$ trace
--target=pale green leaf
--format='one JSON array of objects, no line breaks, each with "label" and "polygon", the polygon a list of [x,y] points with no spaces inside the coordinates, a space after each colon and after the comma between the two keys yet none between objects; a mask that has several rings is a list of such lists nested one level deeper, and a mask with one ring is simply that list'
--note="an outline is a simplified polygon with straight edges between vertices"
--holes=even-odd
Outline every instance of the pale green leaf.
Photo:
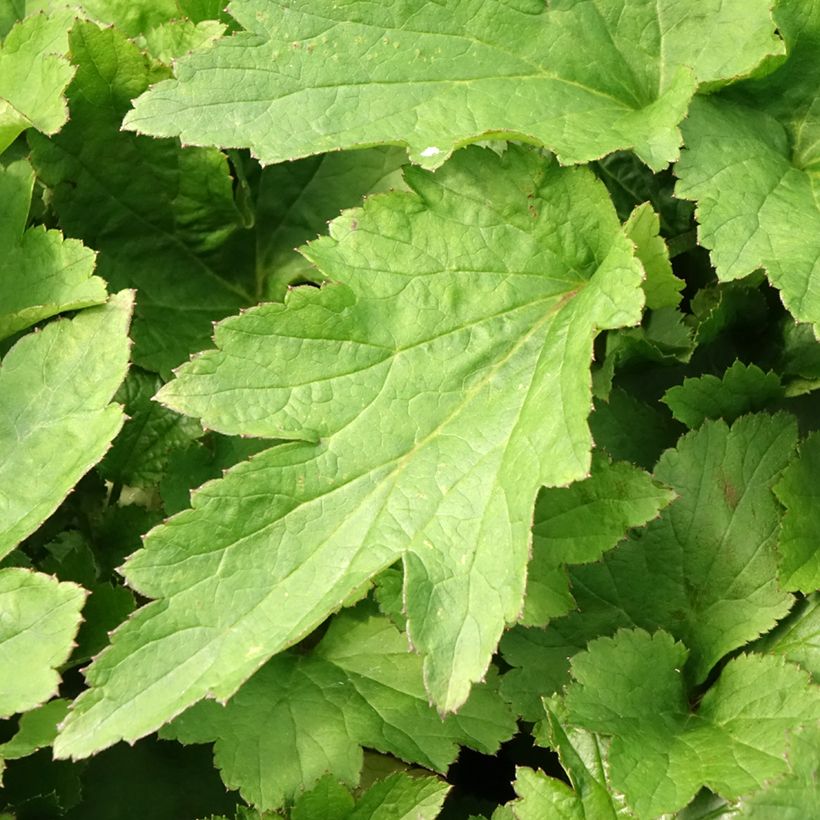
[{"label": "pale green leaf", "polygon": [[787,753],[791,771],[777,782],[747,798],[740,800],[739,817],[755,820],[803,820],[817,815],[820,808],[820,725],[806,726],[790,735]]},{"label": "pale green leaf", "polygon": [[76,483],[102,457],[124,422],[121,406],[110,403],[127,370],[130,344],[127,336],[134,294],[125,291],[110,298],[106,305],[86,309],[71,320],[63,319],[48,324],[42,331],[26,335],[5,355],[0,366],[0,473],[0,557],[6,555],[50,515]]},{"label": "pale green leaf", "polygon": [[66,58],[68,50],[67,34],[75,18],[74,11],[64,8],[51,15],[37,14],[15,24],[0,45],[0,154],[24,131],[30,126],[50,135],[58,131],[66,121],[68,113],[63,94],[75,71]]},{"label": "pale green leaf", "polygon": [[98,251],[98,272],[113,288],[134,287],[139,291],[134,322],[134,362],[166,375],[192,352],[209,344],[213,322],[254,301],[236,258],[225,264],[217,256],[239,229],[240,217],[233,200],[232,181],[225,155],[213,150],[181,149],[175,141],[144,139],[120,132],[121,119],[132,98],[165,73],[113,28],[103,29],[82,21],[71,31],[70,42],[77,73],[68,91],[72,119],[52,140],[35,134],[32,159],[39,176],[53,189],[52,204],[64,229]]},{"label": "pale green leaf", "polygon": [[570,582],[579,610],[552,622],[545,631],[516,629],[506,635],[501,647],[506,661],[516,668],[506,674],[502,691],[514,705],[530,714],[539,695],[550,695],[566,680],[567,661],[593,638],[612,633],[619,627],[663,628],[690,647],[686,678],[699,683],[725,654],[772,628],[789,610],[794,599],[777,585],[777,534],[781,513],[771,488],[792,458],[796,441],[795,424],[789,416],[746,415],[729,428],[725,423],[708,421],[697,431],[683,436],[676,449],[665,452],[653,473],[656,480],[671,487],[679,496],[652,522],[605,555],[600,563],[570,568]]},{"label": "pale green leaf", "polygon": [[548,620],[570,611],[575,603],[570,591],[565,565],[589,563],[597,560],[623,538],[629,528],[642,526],[673,500],[674,493],[657,485],[647,473],[626,463],[611,464],[605,459],[593,459],[591,477],[565,488],[544,488],[536,500],[533,528],[533,552],[528,571],[526,601],[521,623],[528,626],[545,625]]},{"label": "pale green leaf", "polygon": [[625,225],[627,235],[635,243],[637,255],[644,266],[646,277],[643,286],[646,297],[646,307],[652,309],[677,306],[681,299],[681,291],[685,285],[684,281],[676,277],[673,272],[666,243],[660,235],[660,219],[649,203],[644,203],[634,209]]},{"label": "pale green leaf", "polygon": [[443,773],[456,756],[461,743],[491,754],[515,732],[515,722],[490,685],[478,687],[458,714],[442,719],[429,704],[423,681],[421,657],[410,652],[407,640],[390,622],[365,607],[338,615],[320,643],[310,654],[284,653],[273,659],[242,687],[225,708],[212,700],[199,703],[162,730],[162,735],[190,743],[214,742],[215,761],[228,788],[238,789],[247,801],[262,809],[273,809],[313,786],[326,771],[349,786],[357,786],[362,766],[362,745]]},{"label": "pale green leaf", "polygon": [[208,693],[227,698],[272,655],[300,639],[372,576],[403,556],[409,633],[414,646],[425,656],[426,689],[442,711],[453,711],[466,700],[471,682],[482,678],[505,624],[515,620],[521,609],[534,499],[540,485],[562,485],[587,474],[591,442],[585,419],[591,404],[588,369],[597,330],[638,321],[642,302],[640,270],[603,187],[589,171],[560,169],[554,161],[524,149],[511,149],[500,157],[486,148],[461,151],[435,175],[411,168],[406,177],[413,190],[372,198],[361,211],[346,212],[306,253],[332,285],[293,289],[285,305],[263,305],[217,327],[217,348],[193,360],[159,395],[165,402],[224,432],[300,440],[260,454],[194,495],[193,508],[153,532],[125,569],[130,584],[148,597],[165,599],[140,610],[88,674],[93,687],[75,705],[59,745],[59,754],[80,756],[120,739],[142,736]]},{"label": "pale green leaf", "polygon": [[487,137],[506,136],[539,143],[556,152],[562,164],[584,162],[622,148],[633,148],[651,167],[660,168],[677,156],[681,136],[677,127],[699,82],[717,82],[748,73],[767,55],[783,51],[775,35],[767,0],[661,0],[653,4],[634,0],[562,0],[547,5],[541,0],[454,0],[446,5],[407,0],[378,5],[360,0],[339,4],[329,0],[299,0],[287,3],[262,0],[234,0],[229,11],[248,31],[217,44],[214,49],[179,62],[175,78],[143,95],[125,121],[126,128],[159,136],[179,136],[187,144],[247,147],[266,164],[332,150],[386,143],[407,145],[411,160],[431,168],[439,167],[457,146]]},{"label": "pale green leaf", "polygon": [[695,100],[683,129],[687,148],[675,170],[680,179],[676,194],[697,201],[700,243],[709,249],[719,277],[725,281],[741,278],[759,268],[765,268],[772,284],[780,290],[784,304],[798,320],[820,326],[820,106],[820,0],[780,0],[775,16],[789,49],[789,59],[773,74],[718,95]]},{"label": "pale green leaf", "polygon": [[720,378],[711,374],[685,379],[683,383],[667,390],[662,400],[670,409],[674,417],[691,428],[697,428],[707,419],[723,419],[731,424],[743,414],[761,410],[783,398],[784,393],[779,377],[773,372],[766,373],[754,364],[748,365],[737,360]]},{"label": "pale green leaf", "polygon": [[171,20],[145,32],[137,41],[154,57],[165,64],[171,64],[175,59],[211,44],[224,34],[226,28],[224,24],[215,20],[207,20],[197,23],[184,20]]},{"label": "pale green leaf", "polygon": [[0,341],[44,319],[64,311],[73,310],[104,302],[107,296],[105,283],[93,274],[95,262],[93,252],[75,240],[64,240],[59,232],[38,227],[25,230],[34,181],[34,174],[27,160],[18,160],[6,166],[0,165],[0,200],[3,204],[0,216]]},{"label": "pale green leaf", "polygon": [[786,509],[778,545],[780,556],[779,578],[784,589],[810,593],[820,588],[820,433],[815,433],[801,443],[798,457],[786,470],[775,489],[778,498]]},{"label": "pale green leaf", "polygon": [[735,798],[762,787],[768,780],[787,773],[786,731],[820,719],[820,687],[812,685],[806,672],[773,656],[742,655],[730,661],[701,701],[697,712],[690,711],[682,672],[688,651],[664,631],[651,635],[642,630],[620,630],[614,638],[601,638],[591,642],[587,650],[573,657],[572,666],[573,682],[566,691],[565,702],[570,722],[613,738],[608,755],[613,788],[621,790],[639,818],[650,818],[683,808],[703,785],[725,798]]},{"label": "pale green leaf", "polygon": [[35,708],[56,693],[60,678],[56,670],[69,656],[81,619],[80,613],[86,596],[85,590],[72,583],[59,583],[54,577],[20,568],[0,569],[0,718]]}]

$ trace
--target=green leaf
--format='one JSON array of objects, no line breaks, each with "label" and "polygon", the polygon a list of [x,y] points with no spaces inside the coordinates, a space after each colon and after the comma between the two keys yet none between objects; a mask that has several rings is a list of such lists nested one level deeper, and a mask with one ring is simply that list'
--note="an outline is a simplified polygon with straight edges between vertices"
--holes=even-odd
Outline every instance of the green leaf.
[{"label": "green leaf", "polygon": [[371,786],[356,802],[348,791],[331,777],[322,778],[314,789],[300,797],[289,814],[290,820],[432,820],[437,817],[450,787],[436,777],[417,777],[401,772],[393,774]]},{"label": "green leaf", "polygon": [[625,224],[626,233],[636,246],[636,252],[644,267],[646,276],[643,286],[646,297],[646,307],[652,309],[668,307],[676,308],[682,298],[680,292],[686,283],[674,275],[669,257],[669,253],[666,243],[660,235],[660,219],[649,203],[644,203],[634,209]]},{"label": "green leaf", "polygon": [[0,367],[0,469],[0,557],[6,555],[50,515],[76,483],[102,457],[124,422],[122,408],[110,401],[126,374],[130,344],[127,336],[134,294],[125,292],[112,296],[106,305],[86,309],[72,319],[49,323],[42,331],[23,336],[5,356]]},{"label": "green leaf", "polygon": [[565,484],[587,473],[591,441],[585,420],[590,404],[588,367],[597,330],[637,321],[641,308],[640,269],[603,188],[588,171],[561,169],[553,160],[516,148],[500,157],[487,149],[461,151],[436,176],[413,168],[406,175],[413,190],[372,198],[361,211],[347,212],[306,253],[333,285],[293,290],[285,305],[264,305],[222,324],[216,332],[217,349],[197,358],[160,392],[160,399],[222,432],[301,440],[262,453],[193,496],[194,508],[154,531],[124,570],[132,586],[146,596],[165,599],[140,610],[88,672],[93,688],[78,700],[58,744],[59,755],[83,756],[120,738],[141,736],[209,693],[226,699],[272,655],[299,640],[372,576],[404,557],[409,635],[423,656],[426,690],[444,713],[465,702],[472,682],[483,677],[505,624],[517,619],[522,604],[532,509],[539,486]]},{"label": "green leaf", "polygon": [[100,29],[88,22],[79,22],[71,32],[71,52],[78,72],[68,91],[72,118],[60,134],[52,139],[34,135],[32,159],[39,176],[53,189],[52,204],[64,229],[99,251],[98,272],[113,288],[136,287],[139,291],[133,330],[135,363],[166,375],[192,352],[209,344],[213,321],[232,313],[253,300],[238,264],[223,265],[218,256],[227,241],[240,229],[240,216],[233,199],[232,182],[225,156],[215,150],[181,149],[176,142],[151,140],[120,132],[120,121],[132,98],[165,73],[115,29]]},{"label": "green leaf", "polygon": [[613,820],[617,817],[631,816],[623,804],[623,798],[611,788],[609,767],[607,761],[608,745],[605,739],[579,728],[564,726],[564,719],[559,719],[552,707],[562,707],[559,703],[546,705],[547,719],[537,726],[536,740],[539,744],[551,748],[558,754],[562,765],[573,785],[576,804],[582,811],[582,818],[599,818],[603,820]]},{"label": "green leaf", "polygon": [[0,154],[27,128],[33,127],[49,135],[57,132],[67,120],[68,112],[63,94],[75,71],[66,58],[68,47],[66,36],[74,21],[76,12],[64,8],[51,15],[37,14],[15,24],[0,45]]},{"label": "green leaf", "polygon": [[414,777],[405,773],[396,773],[373,785],[359,800],[355,808],[348,816],[349,820],[432,820],[438,816],[443,803],[450,789],[449,785],[434,777]]},{"label": "green leaf", "polygon": [[256,198],[255,219],[257,226],[257,270],[264,279],[264,291],[268,298],[283,299],[288,285],[300,279],[311,280],[317,276],[317,271],[306,258],[293,249],[325,232],[328,222],[342,210],[359,204],[365,195],[403,187],[403,179],[399,170],[406,161],[406,152],[396,148],[374,148],[353,152],[332,153],[267,167],[261,171]]},{"label": "green leaf", "polygon": [[519,766],[516,770],[516,778],[513,785],[518,799],[508,805],[515,820],[543,820],[548,817],[552,820],[584,820],[589,816],[605,820],[610,816],[614,818],[614,814],[587,815],[579,796],[564,782],[548,776],[541,772]]},{"label": "green leaf", "polygon": [[443,773],[457,755],[459,742],[491,754],[515,732],[515,722],[490,685],[477,688],[460,712],[443,720],[429,704],[423,681],[421,657],[410,652],[406,638],[386,619],[364,607],[338,615],[320,643],[310,654],[284,653],[273,659],[242,687],[225,707],[211,700],[198,704],[162,730],[162,735],[190,743],[214,742],[215,761],[228,788],[238,789],[245,800],[262,809],[275,809],[315,784],[326,771],[349,786],[357,786],[362,766],[362,745]]},{"label": "green leaf", "polygon": [[94,253],[75,240],[64,240],[59,232],[36,227],[25,230],[35,175],[27,161],[19,160],[5,166],[0,163],[0,200],[4,203],[0,218],[0,341],[42,320],[64,311],[73,310],[104,302],[107,296],[105,283],[93,274],[95,262]]},{"label": "green leaf", "polygon": [[820,588],[820,489],[820,433],[815,433],[801,443],[798,457],[786,470],[775,488],[776,495],[786,509],[778,546],[781,558],[779,572],[782,588],[810,593]]},{"label": "green leaf", "polygon": [[639,818],[651,818],[683,808],[703,785],[728,799],[761,788],[767,780],[789,772],[785,757],[786,731],[820,719],[820,687],[812,685],[806,673],[779,658],[742,655],[728,662],[715,685],[708,690],[696,712],[690,712],[682,671],[688,650],[664,631],[651,635],[642,630],[620,630],[614,638],[601,638],[591,642],[587,650],[572,659],[572,672],[575,682],[568,687],[564,702],[572,723],[613,738],[608,755],[613,787],[623,792]]},{"label": "green leaf", "polygon": [[130,37],[136,37],[180,16],[180,3],[176,0],[82,0],[81,5],[91,18],[101,23],[115,26]]},{"label": "green leaf", "polygon": [[673,194],[675,179],[670,170],[655,174],[631,152],[618,151],[608,155],[594,164],[595,171],[608,188],[621,221],[626,221],[634,209],[646,202],[650,203],[659,216],[662,234],[669,238],[676,238],[694,229],[694,207],[691,202],[675,198]]},{"label": "green leaf", "polygon": [[196,50],[209,46],[225,33],[226,27],[223,23],[213,20],[206,20],[196,24],[189,20],[171,20],[147,32],[138,40],[152,56],[166,64],[170,64],[176,59]]},{"label": "green leaf", "polygon": [[566,661],[597,636],[610,634],[620,627],[638,626],[648,630],[665,629],[690,647],[686,676],[694,683],[701,682],[724,655],[771,628],[789,610],[794,599],[778,587],[776,543],[780,512],[771,488],[793,455],[797,435],[792,418],[782,415],[744,416],[730,428],[724,423],[708,421],[697,431],[682,437],[677,448],[662,455],[654,474],[656,480],[671,487],[679,496],[652,522],[605,555],[600,563],[571,568],[570,581],[579,611],[550,623],[546,631],[516,629],[506,635],[501,647],[505,660],[517,669],[507,673],[502,691],[508,699],[530,711],[536,698],[557,691],[566,679]]},{"label": "green leaf", "polygon": [[815,814],[820,803],[820,780],[819,773],[820,725],[803,727],[790,735],[787,753],[791,771],[777,782],[747,798],[741,800],[739,816],[753,820],[769,820],[773,818],[780,820],[802,820]]},{"label": "green leaf", "polygon": [[[630,393],[615,387],[604,400],[596,398],[593,412],[589,419],[590,429],[596,446],[606,451],[613,459],[629,461],[642,468],[651,470],[664,450],[675,445],[680,429],[662,406],[641,401]],[[635,435],[635,430],[640,430],[640,435]]]},{"label": "green leaf", "polygon": [[661,400],[670,408],[674,417],[691,428],[697,428],[707,419],[723,419],[730,424],[743,414],[761,410],[783,398],[784,393],[779,377],[773,372],[765,373],[754,364],[748,365],[737,360],[720,378],[710,374],[684,380],[683,384],[668,389]]},{"label": "green leaf", "polygon": [[68,658],[81,620],[80,614],[86,595],[85,590],[72,583],[60,583],[53,577],[19,568],[8,568],[0,570],[0,709],[0,718],[31,709],[47,700],[56,693],[60,678],[55,670]]},{"label": "green leaf", "polygon": [[562,615],[574,608],[574,600],[570,592],[565,565],[594,562],[623,538],[629,528],[642,526],[673,500],[674,493],[658,486],[647,473],[626,463],[612,464],[602,458],[595,458],[593,462],[591,477],[564,488],[544,488],[536,500],[533,528],[533,554],[529,565],[525,606],[521,621],[525,626],[545,625],[549,619]]},{"label": "green leaf", "polygon": [[331,775],[326,775],[319,780],[314,787],[297,798],[290,813],[290,820],[346,820],[354,807],[355,801],[350,791]]},{"label": "green leaf", "polygon": [[12,738],[4,743],[0,744],[0,786],[2,782],[2,774],[4,761],[19,759],[32,754],[41,748],[51,745],[57,733],[57,726],[64,718],[68,709],[68,700],[56,699],[23,714],[20,718],[18,730]]},{"label": "green leaf", "polygon": [[144,487],[159,484],[171,453],[188,445],[203,434],[201,427],[193,420],[171,412],[154,401],[153,397],[162,385],[162,380],[153,374],[132,370],[114,398],[124,404],[125,411],[129,418],[99,467],[101,474],[107,479],[117,484]]},{"label": "green leaf", "polygon": [[699,82],[716,82],[747,74],[766,56],[783,51],[773,29],[768,0],[709,0],[663,0],[659,3],[563,0],[559,3],[458,0],[445,6],[401,0],[382,7],[360,0],[340,5],[328,0],[269,3],[262,0],[234,0],[230,13],[248,30],[178,63],[174,80],[160,84],[138,100],[124,127],[159,136],[180,136],[186,144],[246,146],[266,164],[337,149],[386,143],[407,145],[411,160],[431,168],[439,167],[457,146],[494,135],[539,143],[556,152],[562,164],[585,162],[621,148],[632,148],[655,169],[676,158],[681,137],[677,127]]},{"label": "green leaf", "polygon": [[695,99],[683,129],[687,148],[676,168],[678,196],[696,200],[700,243],[710,250],[719,278],[725,281],[741,278],[759,268],[765,268],[772,284],[780,290],[784,304],[798,320],[820,326],[820,214],[817,191],[820,186],[820,76],[820,2],[816,0],[780,0],[776,13],[778,26],[788,45],[789,59],[773,74],[713,97]]},{"label": "green leaf", "polygon": [[820,595],[815,594],[798,602],[788,617],[778,624],[776,628],[762,637],[753,646],[755,652],[781,654],[789,661],[800,665],[809,671],[815,681],[820,683]]}]

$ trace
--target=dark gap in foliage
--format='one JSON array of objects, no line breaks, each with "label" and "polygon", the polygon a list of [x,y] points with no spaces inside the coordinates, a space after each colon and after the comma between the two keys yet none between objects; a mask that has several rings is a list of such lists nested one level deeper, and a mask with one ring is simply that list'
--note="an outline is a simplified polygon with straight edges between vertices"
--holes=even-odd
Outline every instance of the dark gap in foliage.
[{"label": "dark gap in foliage", "polygon": [[551,750],[535,745],[531,733],[532,725],[521,722],[519,726],[521,731],[501,746],[496,755],[486,755],[467,748],[462,748],[458,758],[450,767],[447,774],[447,780],[453,787],[446,801],[441,816],[442,820],[454,820],[482,812],[491,813],[496,806],[510,801],[516,796],[512,786],[515,776],[516,767],[523,766],[542,771],[549,776],[559,779],[569,784],[569,778],[561,765],[557,754]]}]

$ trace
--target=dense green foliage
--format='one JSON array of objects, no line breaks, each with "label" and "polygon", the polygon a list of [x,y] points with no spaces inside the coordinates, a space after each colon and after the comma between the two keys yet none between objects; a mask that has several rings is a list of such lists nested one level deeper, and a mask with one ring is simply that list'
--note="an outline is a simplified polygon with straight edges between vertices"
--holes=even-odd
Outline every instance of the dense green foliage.
[{"label": "dense green foliage", "polygon": [[[343,0],[164,0],[0,1],[0,818],[485,819],[811,818],[820,807],[820,341],[820,0]],[[470,766],[494,760],[493,789]]]}]

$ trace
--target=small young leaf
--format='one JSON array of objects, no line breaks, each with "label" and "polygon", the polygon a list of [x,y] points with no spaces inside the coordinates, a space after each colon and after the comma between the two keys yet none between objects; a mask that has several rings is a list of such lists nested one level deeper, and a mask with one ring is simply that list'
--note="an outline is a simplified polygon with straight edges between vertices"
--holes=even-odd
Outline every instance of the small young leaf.
[{"label": "small young leaf", "polygon": [[773,372],[764,373],[759,367],[737,361],[719,378],[710,374],[684,380],[683,384],[670,388],[661,399],[670,409],[674,417],[691,428],[697,428],[707,419],[723,419],[730,424],[743,414],[761,410],[782,398],[784,394],[779,377]]}]

